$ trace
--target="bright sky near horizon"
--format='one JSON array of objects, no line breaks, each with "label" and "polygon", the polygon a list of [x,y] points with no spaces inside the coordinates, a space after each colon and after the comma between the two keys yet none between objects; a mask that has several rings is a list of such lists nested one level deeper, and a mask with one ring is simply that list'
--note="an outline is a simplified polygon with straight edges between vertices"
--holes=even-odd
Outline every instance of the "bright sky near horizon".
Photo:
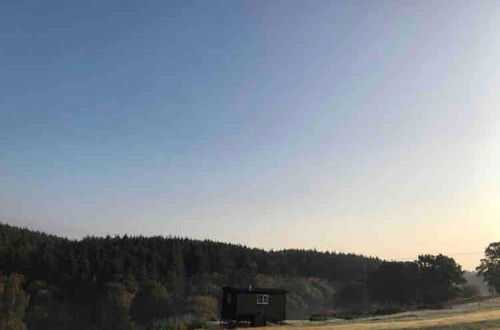
[{"label": "bright sky near horizon", "polygon": [[500,240],[500,89],[500,1],[153,1],[2,1],[0,7],[0,218],[10,223],[76,237],[91,234],[132,234],[177,235],[218,240],[265,248],[312,248],[361,253],[389,259],[413,258],[422,253],[450,254],[467,269],[474,269],[487,243]]}]

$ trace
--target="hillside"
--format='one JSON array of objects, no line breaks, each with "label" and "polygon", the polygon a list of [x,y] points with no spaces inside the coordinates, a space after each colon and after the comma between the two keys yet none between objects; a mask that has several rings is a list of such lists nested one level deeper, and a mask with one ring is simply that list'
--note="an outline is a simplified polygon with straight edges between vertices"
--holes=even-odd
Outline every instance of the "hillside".
[{"label": "hillside", "polygon": [[73,240],[0,223],[0,269],[6,274],[16,273],[24,275],[26,288],[36,281],[43,281],[42,287],[47,287],[51,295],[51,308],[62,310],[69,322],[82,322],[72,319],[70,315],[79,314],[85,323],[99,323],[100,314],[96,312],[103,295],[110,283],[120,283],[120,290],[135,295],[148,283],[157,283],[172,307],[164,316],[186,313],[190,311],[180,307],[190,305],[189,301],[201,297],[212,298],[203,300],[213,319],[217,314],[217,304],[213,303],[220,296],[220,287],[227,285],[247,286],[254,285],[281,287],[289,289],[288,313],[290,317],[305,317],[317,310],[332,308],[333,295],[337,289],[364,277],[368,271],[375,268],[381,261],[375,258],[368,258],[360,255],[301,250],[268,251],[232,244],[175,237],[144,237],[140,236],[104,237],[87,237],[81,240]]},{"label": "hillside", "polygon": [[185,322],[190,327],[199,327],[205,320],[217,320],[221,287],[226,285],[276,287],[287,289],[287,318],[308,318],[312,313],[335,310],[350,314],[381,306],[419,306],[439,303],[456,297],[460,292],[457,286],[464,282],[463,272],[453,259],[442,255],[426,255],[413,262],[388,262],[359,255],[294,249],[277,251],[269,251],[233,244],[176,237],[144,237],[140,236],[88,237],[78,241],[0,223],[0,269],[6,275],[0,278],[0,285],[19,295],[18,301],[25,301],[25,305],[15,306],[20,315],[17,322],[25,321],[30,329],[87,329],[97,326],[102,329],[139,329],[143,326],[154,328],[153,322]]}]

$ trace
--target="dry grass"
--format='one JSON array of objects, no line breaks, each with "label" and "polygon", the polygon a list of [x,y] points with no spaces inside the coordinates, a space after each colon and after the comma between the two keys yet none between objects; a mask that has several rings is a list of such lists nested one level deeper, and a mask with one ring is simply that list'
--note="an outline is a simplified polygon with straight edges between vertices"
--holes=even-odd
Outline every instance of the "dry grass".
[{"label": "dry grass", "polygon": [[[322,322],[296,321],[292,321],[286,326],[282,326],[276,329],[303,330],[311,330],[372,329],[481,329],[500,329],[500,298],[494,298],[489,300],[478,302],[454,306],[453,308],[442,310],[427,310],[408,312],[379,317],[373,317],[351,321],[337,320]],[[254,329],[269,330],[268,326],[267,328],[256,328]]]},{"label": "dry grass", "polygon": [[344,329],[413,329],[459,325],[485,321],[500,320],[500,310],[495,311],[479,312],[474,312],[462,315],[425,319],[421,319],[398,321],[393,321],[389,320],[380,322],[378,321],[353,322],[349,323],[340,323],[333,325],[328,325],[317,327],[303,327],[302,329],[314,330],[318,329],[319,330],[333,329],[337,330]]}]

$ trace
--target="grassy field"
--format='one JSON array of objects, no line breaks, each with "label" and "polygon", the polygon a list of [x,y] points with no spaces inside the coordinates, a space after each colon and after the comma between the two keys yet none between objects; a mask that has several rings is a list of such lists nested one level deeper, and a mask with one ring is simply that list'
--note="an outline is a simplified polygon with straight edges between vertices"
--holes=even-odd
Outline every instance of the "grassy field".
[{"label": "grassy field", "polygon": [[[334,320],[321,322],[299,321],[290,321],[288,325],[284,326],[276,327],[277,329],[304,330],[311,330],[372,329],[478,329],[500,329],[500,297],[487,300],[466,304],[456,305],[449,309],[437,310],[424,310],[407,312],[385,316],[365,318],[351,321],[339,320]],[[255,328],[260,330],[270,329],[270,327],[265,328]]]}]

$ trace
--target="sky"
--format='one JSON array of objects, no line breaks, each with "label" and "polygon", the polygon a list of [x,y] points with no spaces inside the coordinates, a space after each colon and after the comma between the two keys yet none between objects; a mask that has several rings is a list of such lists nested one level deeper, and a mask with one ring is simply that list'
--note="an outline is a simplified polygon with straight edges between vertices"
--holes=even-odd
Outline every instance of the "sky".
[{"label": "sky", "polygon": [[500,240],[500,92],[500,3],[492,1],[267,1],[28,1],[1,1],[0,7],[0,220],[75,238],[87,235],[131,234],[184,236],[243,244],[266,249],[301,248],[358,253],[393,260],[408,260],[424,253],[443,253],[454,257],[466,270],[475,268],[487,244]]}]

